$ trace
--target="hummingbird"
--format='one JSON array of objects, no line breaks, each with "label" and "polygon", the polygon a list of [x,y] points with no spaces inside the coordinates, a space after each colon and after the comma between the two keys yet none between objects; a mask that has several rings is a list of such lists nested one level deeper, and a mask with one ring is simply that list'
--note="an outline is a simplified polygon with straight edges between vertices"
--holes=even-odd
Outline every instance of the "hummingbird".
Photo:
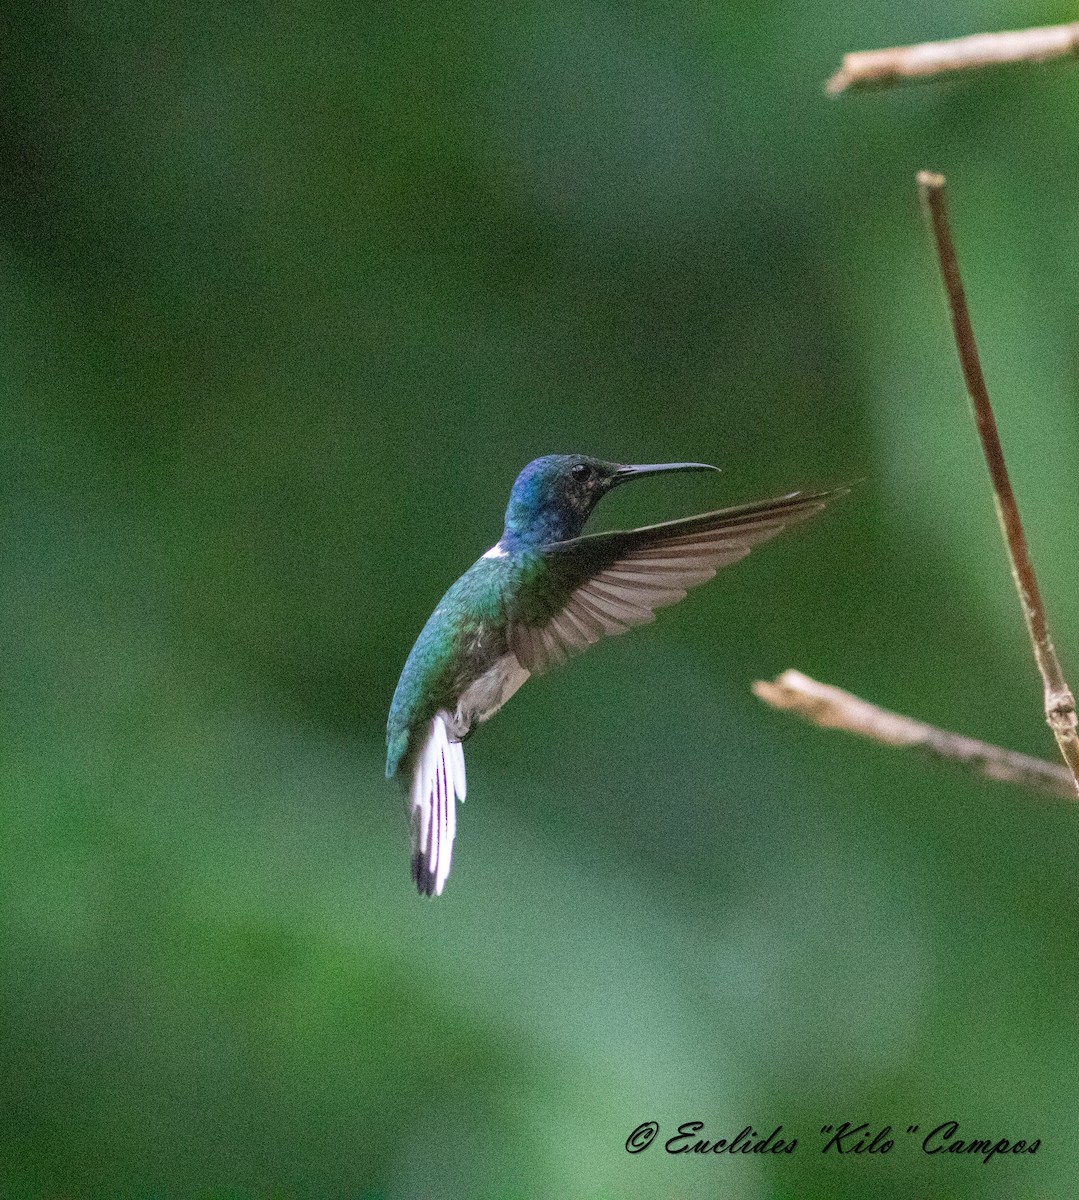
[{"label": "hummingbird", "polygon": [[512,488],[501,537],[446,591],[411,649],[393,696],[387,724],[387,778],[401,776],[410,798],[412,877],[421,895],[441,895],[449,873],[456,828],[456,801],[466,799],[463,743],[477,725],[492,717],[533,674],[540,674],[605,637],[654,620],[655,610],[681,600],[687,591],[793,524],[819,512],[836,491],[799,492],[625,531],[586,534],[582,532],[593,509],[610,490],[626,482],[670,472],[719,470],[707,464],[691,462],[623,466],[579,453],[537,457],[520,472]]}]

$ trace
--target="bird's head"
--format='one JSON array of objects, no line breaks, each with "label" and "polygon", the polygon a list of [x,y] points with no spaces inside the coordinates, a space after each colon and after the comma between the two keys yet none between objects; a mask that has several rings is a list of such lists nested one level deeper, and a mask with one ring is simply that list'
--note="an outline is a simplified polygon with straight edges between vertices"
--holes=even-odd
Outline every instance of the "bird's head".
[{"label": "bird's head", "polygon": [[502,545],[541,544],[567,540],[580,534],[589,515],[602,497],[614,487],[630,480],[669,471],[719,470],[703,463],[685,463],[626,465],[605,461],[585,455],[549,455],[533,460],[521,472],[514,483],[506,513]]}]

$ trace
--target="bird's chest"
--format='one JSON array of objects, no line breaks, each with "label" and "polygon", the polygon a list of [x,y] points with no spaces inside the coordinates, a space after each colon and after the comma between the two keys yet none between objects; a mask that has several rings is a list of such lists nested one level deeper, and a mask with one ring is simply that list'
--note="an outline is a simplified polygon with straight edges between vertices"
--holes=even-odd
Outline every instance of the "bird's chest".
[{"label": "bird's chest", "polygon": [[512,589],[514,564],[503,555],[479,560],[459,582],[449,596],[457,616],[454,626],[452,660],[454,664],[443,706],[450,715],[452,737],[464,738],[472,727],[493,715],[527,679],[528,674],[509,649],[507,638],[506,588]]}]

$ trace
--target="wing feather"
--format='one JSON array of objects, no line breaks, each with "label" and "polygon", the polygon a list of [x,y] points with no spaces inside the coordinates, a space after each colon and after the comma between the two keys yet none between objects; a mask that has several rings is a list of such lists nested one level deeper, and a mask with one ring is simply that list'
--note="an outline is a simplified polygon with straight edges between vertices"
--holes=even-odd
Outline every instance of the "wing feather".
[{"label": "wing feather", "polygon": [[574,650],[583,650],[592,642],[567,610],[563,609],[560,613],[551,618],[550,627],[558,636],[564,644]]},{"label": "wing feather", "polygon": [[570,596],[566,609],[580,615],[580,619],[590,621],[601,630],[601,634],[614,635],[624,632],[629,627],[600,605],[595,604],[585,591],[579,589]]},{"label": "wing feather", "polygon": [[654,620],[655,610],[679,602],[689,589],[713,577],[718,569],[743,559],[753,547],[777,535],[789,525],[815,515],[836,492],[790,493],[778,498],[627,531],[589,535],[543,547],[544,567],[560,585],[550,592],[559,598],[529,614],[529,620],[510,626],[510,646],[523,668],[540,673],[605,636]]}]

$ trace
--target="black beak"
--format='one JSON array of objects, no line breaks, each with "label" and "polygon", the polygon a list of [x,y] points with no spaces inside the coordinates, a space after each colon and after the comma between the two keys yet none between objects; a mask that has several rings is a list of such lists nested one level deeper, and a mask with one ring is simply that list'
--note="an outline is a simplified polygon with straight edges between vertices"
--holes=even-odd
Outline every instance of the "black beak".
[{"label": "black beak", "polygon": [[721,469],[708,464],[698,463],[670,463],[664,464],[626,465],[619,467],[612,479],[612,487],[630,480],[665,472],[686,471],[717,471]]}]

